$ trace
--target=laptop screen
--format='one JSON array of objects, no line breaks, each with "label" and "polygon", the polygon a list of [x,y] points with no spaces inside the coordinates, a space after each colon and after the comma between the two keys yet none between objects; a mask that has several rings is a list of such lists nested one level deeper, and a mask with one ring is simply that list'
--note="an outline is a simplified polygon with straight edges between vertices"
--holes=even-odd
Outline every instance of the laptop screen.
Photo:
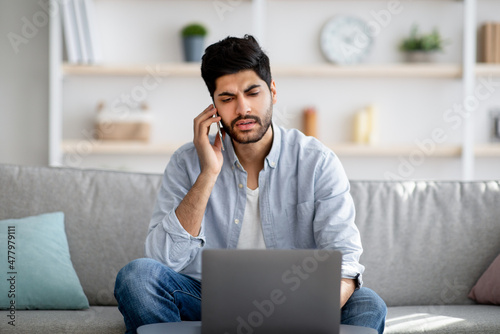
[{"label": "laptop screen", "polygon": [[340,322],[340,304],[341,252],[329,250],[233,250],[209,249],[202,252],[202,334],[250,334],[285,333],[289,334],[300,333],[338,333]]}]

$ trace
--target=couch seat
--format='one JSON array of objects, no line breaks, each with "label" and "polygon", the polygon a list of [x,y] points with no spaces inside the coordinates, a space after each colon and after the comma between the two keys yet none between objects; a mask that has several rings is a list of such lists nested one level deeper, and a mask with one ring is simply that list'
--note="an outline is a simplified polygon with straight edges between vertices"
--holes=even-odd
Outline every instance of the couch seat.
[{"label": "couch seat", "polygon": [[117,307],[113,306],[93,306],[86,310],[16,310],[16,327],[14,328],[6,322],[8,311],[0,311],[0,315],[2,319],[0,323],[0,333],[6,333],[11,332],[31,334],[42,333],[61,333],[70,334],[74,333],[83,334],[96,334],[100,333],[111,334],[121,334],[125,333],[125,327],[122,316]]},{"label": "couch seat", "polygon": [[386,323],[386,329],[384,333],[390,334],[403,333],[449,333],[457,334],[462,333],[466,334],[481,333],[500,333],[500,306],[476,305],[440,305],[436,306],[411,306],[389,307]]}]

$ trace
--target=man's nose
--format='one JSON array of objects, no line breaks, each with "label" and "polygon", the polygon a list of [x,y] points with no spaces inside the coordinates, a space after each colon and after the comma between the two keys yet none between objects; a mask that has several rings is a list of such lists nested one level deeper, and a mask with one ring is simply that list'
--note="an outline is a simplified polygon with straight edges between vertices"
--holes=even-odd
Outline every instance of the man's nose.
[{"label": "man's nose", "polygon": [[236,113],[242,116],[243,116],[247,115],[250,111],[251,110],[250,106],[245,98],[239,98],[237,101],[237,106]]}]

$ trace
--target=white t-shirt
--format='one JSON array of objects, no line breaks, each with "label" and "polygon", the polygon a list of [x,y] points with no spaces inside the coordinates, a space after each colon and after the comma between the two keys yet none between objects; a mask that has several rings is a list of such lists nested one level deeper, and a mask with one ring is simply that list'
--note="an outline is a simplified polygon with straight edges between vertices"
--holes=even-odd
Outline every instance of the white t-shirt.
[{"label": "white t-shirt", "polygon": [[247,187],[247,193],[245,211],[237,247],[239,249],[264,249],[266,248],[263,236],[262,227],[260,218],[259,199],[259,188],[252,190]]}]

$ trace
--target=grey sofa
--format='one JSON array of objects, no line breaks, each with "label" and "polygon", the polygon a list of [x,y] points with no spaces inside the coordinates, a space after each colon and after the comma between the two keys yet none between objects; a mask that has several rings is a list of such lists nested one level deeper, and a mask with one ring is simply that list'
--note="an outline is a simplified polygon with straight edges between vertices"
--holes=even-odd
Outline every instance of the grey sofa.
[{"label": "grey sofa", "polygon": [[[351,189],[357,211],[356,221],[362,236],[364,251],[361,261],[367,268],[364,277],[365,285],[377,291],[389,306],[386,333],[500,333],[500,306],[476,305],[466,296],[480,276],[500,252],[500,183],[496,181],[480,182],[439,182],[351,181]],[[73,264],[90,304],[91,309],[74,311],[49,310],[17,311],[16,333],[123,333],[125,329],[113,295],[113,290],[116,274],[129,261],[143,256],[144,242],[161,175],[57,168],[0,165],[0,219],[19,218],[48,212],[61,211],[65,213],[65,226]],[[7,311],[0,311],[0,333],[13,329],[7,323]]]}]

